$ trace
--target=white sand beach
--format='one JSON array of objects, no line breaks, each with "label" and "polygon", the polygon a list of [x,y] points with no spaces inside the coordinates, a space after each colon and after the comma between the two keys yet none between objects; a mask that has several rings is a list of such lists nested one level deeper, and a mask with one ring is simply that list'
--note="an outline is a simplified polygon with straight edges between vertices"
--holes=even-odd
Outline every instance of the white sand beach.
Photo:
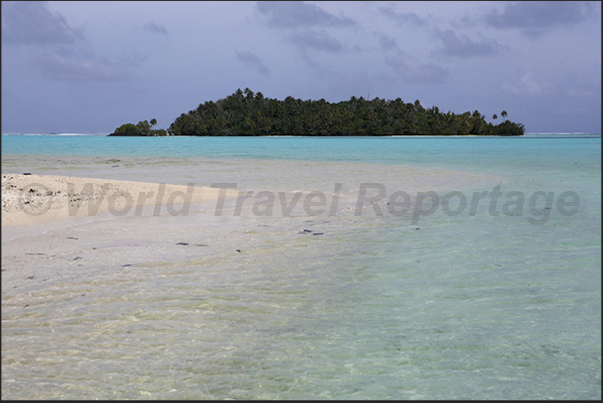
[{"label": "white sand beach", "polygon": [[[162,206],[168,204],[198,203],[204,201],[217,199],[221,189],[213,188],[115,180],[47,175],[2,174],[2,226],[20,226],[73,217],[95,216],[101,213],[112,211],[117,216],[147,206]],[[230,197],[236,196],[237,192],[225,190]]]}]

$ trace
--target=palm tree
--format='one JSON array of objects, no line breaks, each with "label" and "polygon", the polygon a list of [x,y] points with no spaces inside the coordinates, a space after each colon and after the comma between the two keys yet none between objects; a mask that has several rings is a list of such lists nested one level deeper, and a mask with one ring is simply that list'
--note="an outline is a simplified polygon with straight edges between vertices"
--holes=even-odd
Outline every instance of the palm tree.
[{"label": "palm tree", "polygon": [[495,113],[492,118],[494,120],[498,119],[498,117]]},{"label": "palm tree", "polygon": [[[501,115],[504,119],[507,115],[507,113],[504,109],[501,113]],[[505,135],[508,135],[508,132],[507,127],[508,127],[505,123]]]}]

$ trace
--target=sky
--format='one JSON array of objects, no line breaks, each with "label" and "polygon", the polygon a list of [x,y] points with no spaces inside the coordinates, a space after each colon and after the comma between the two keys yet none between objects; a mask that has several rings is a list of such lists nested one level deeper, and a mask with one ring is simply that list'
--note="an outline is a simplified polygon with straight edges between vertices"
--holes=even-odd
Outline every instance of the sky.
[{"label": "sky", "polygon": [[442,112],[462,113],[477,110],[496,124],[491,116],[506,110],[509,120],[524,124],[527,133],[601,133],[601,2],[572,1],[499,2],[409,1],[258,2],[62,1],[2,1],[1,70],[1,133],[83,133],[108,134],[123,123],[157,119],[157,127],[167,129],[176,118],[208,101],[217,101],[245,88],[282,101],[288,96],[305,100],[347,101],[351,96],[420,102],[425,107],[437,106]]}]

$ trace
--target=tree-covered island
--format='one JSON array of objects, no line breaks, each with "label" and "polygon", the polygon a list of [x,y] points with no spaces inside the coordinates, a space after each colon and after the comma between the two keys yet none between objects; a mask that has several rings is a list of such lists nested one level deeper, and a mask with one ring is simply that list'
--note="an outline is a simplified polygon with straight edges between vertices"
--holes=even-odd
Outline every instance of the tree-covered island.
[{"label": "tree-covered island", "polygon": [[165,136],[169,133],[164,129],[152,129],[157,123],[156,119],[152,118],[150,122],[146,120],[138,122],[138,124],[128,123],[124,124],[119,127],[115,129],[114,133],[109,134],[109,136]]},{"label": "tree-covered island", "polygon": [[[322,99],[316,101],[295,99],[289,96],[283,101],[264,97],[261,92],[255,93],[248,88],[243,91],[239,90],[224,99],[202,103],[197,109],[179,115],[166,131],[170,135],[215,136],[257,136],[278,135],[329,136],[376,136],[399,135],[484,135],[513,136],[524,135],[525,129],[522,124],[512,122],[507,119],[496,125],[486,121],[484,116],[478,111],[455,114],[451,112],[443,113],[435,106],[425,109],[417,99],[414,103],[404,103],[399,97],[395,100],[371,99],[351,97],[349,101],[330,103]],[[139,121],[138,125],[128,124],[120,126],[112,135],[161,135],[150,129],[141,130],[132,128],[145,123]],[[502,111],[500,115],[506,119],[506,111]],[[137,130],[142,134],[133,134]],[[499,117],[494,115],[493,120]]]}]

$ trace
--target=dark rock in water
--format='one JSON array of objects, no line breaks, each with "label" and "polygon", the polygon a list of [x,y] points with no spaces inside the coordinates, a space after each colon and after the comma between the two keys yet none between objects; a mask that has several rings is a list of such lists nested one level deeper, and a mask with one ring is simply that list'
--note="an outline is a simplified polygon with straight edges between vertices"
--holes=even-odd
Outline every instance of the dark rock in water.
[{"label": "dark rock in water", "polygon": [[318,235],[323,235],[323,233],[317,233],[319,232],[311,234],[315,236]]},{"label": "dark rock in water", "polygon": [[188,246],[189,244],[190,243],[182,242],[178,242],[176,245]]},{"label": "dark rock in water", "polygon": [[130,267],[133,265],[129,264],[126,264],[121,267]]},{"label": "dark rock in water", "polygon": [[23,175],[31,175],[31,173],[23,173]]},{"label": "dark rock in water", "polygon": [[236,252],[241,253],[241,250],[239,249],[237,249]]}]

